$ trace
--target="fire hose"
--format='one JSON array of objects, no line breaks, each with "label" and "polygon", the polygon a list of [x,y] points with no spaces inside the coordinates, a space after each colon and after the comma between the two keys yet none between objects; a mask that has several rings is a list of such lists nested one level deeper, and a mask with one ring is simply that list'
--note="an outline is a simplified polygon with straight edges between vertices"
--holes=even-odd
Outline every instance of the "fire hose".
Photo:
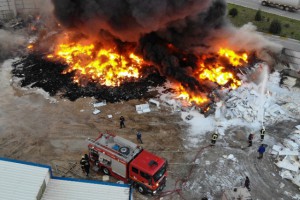
[{"label": "fire hose", "polygon": [[[175,183],[174,190],[171,190],[160,193],[160,195],[155,199],[161,199],[159,198],[164,197],[176,193],[184,200],[186,200],[185,199],[182,194],[182,187],[190,178],[194,169],[195,165],[192,165],[192,166],[189,171],[188,176],[187,174],[186,178],[177,179]],[[194,163],[198,157],[203,151],[205,149],[209,147],[211,147],[211,145],[207,145],[199,149],[193,160]],[[181,184],[178,189],[177,186],[180,182]]]}]

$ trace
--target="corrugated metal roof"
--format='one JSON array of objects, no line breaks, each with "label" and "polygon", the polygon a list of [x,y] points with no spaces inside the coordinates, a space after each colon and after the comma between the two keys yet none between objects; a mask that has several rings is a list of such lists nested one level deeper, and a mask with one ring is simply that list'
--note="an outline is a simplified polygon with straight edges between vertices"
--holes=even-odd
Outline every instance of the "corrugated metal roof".
[{"label": "corrugated metal roof", "polygon": [[[8,159],[0,157],[0,200],[34,200],[38,199],[47,200],[98,200],[128,200],[132,199],[131,196],[130,186],[126,184],[107,183],[105,182],[67,178],[53,177],[51,173],[51,167],[44,165]],[[44,188],[46,190],[42,193]]]},{"label": "corrugated metal roof", "polygon": [[47,167],[36,166],[25,164],[18,162],[14,162],[3,159],[0,158],[0,199],[11,200],[32,200],[37,198],[39,192],[42,185],[45,179],[45,184],[50,175],[49,168]]},{"label": "corrugated metal roof", "polygon": [[119,184],[119,187],[116,183],[112,185],[104,183],[102,184],[98,182],[88,181],[83,182],[81,181],[75,181],[71,179],[60,179],[56,178],[50,180],[44,193],[42,200],[113,200],[129,200],[130,194],[130,189],[128,185]]}]

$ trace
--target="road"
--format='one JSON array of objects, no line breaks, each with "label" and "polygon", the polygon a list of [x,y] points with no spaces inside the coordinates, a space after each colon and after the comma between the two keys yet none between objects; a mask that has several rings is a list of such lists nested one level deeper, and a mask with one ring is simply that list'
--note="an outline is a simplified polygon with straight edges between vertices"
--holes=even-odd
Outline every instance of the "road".
[{"label": "road", "polygon": [[261,5],[259,0],[227,0],[228,3],[234,4],[258,10],[259,9],[265,12],[266,12],[293,19],[298,20],[300,21],[300,11],[293,12],[289,12],[281,10],[277,8],[275,8],[264,6]]}]

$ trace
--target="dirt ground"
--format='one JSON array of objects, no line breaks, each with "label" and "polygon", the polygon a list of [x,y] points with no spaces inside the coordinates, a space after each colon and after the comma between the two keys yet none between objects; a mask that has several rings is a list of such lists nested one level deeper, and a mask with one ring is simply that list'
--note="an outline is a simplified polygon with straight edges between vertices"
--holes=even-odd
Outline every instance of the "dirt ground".
[{"label": "dirt ground", "polygon": [[[199,142],[193,148],[189,146],[188,124],[181,119],[180,113],[171,111],[169,107],[163,106],[159,109],[151,105],[152,112],[138,115],[135,110],[135,105],[145,103],[147,99],[116,103],[100,107],[101,113],[97,115],[92,114],[93,108],[92,103],[96,101],[91,98],[83,98],[73,102],[55,97],[58,102],[52,103],[41,95],[22,90],[11,85],[10,69],[7,65],[0,67],[0,156],[27,161],[36,162],[52,166],[53,174],[57,176],[80,178],[86,178],[80,169],[79,162],[82,155],[87,152],[87,138],[96,138],[99,132],[108,131],[136,142],[136,130],[141,131],[144,144],[141,145],[146,149],[166,158],[169,163],[169,177],[164,192],[171,191],[163,199],[193,199],[198,200],[205,196],[211,199],[220,199],[223,190],[230,186],[234,187],[242,185],[246,174],[250,179],[253,199],[269,200],[288,199],[299,192],[296,186],[280,177],[273,158],[267,154],[262,160],[257,160],[258,136],[254,140],[252,148],[245,148],[247,144],[246,136],[249,130],[242,127],[233,127],[226,131],[226,135],[218,140],[215,147],[208,146],[210,142],[210,133],[196,138]],[[293,130],[295,125],[300,125],[299,121],[282,122],[267,128],[266,144],[270,146],[277,141],[281,141],[289,133]],[[160,197],[143,196],[134,191],[134,199],[159,199]],[[118,119],[122,114],[125,118],[126,128],[120,129]],[[92,172],[89,179],[102,180],[102,173]],[[237,161],[233,161],[223,156],[233,154]],[[176,189],[180,189],[180,193],[172,192],[177,182]],[[282,188],[278,187],[282,182],[286,186]],[[112,119],[107,118],[109,114],[113,115]]]}]

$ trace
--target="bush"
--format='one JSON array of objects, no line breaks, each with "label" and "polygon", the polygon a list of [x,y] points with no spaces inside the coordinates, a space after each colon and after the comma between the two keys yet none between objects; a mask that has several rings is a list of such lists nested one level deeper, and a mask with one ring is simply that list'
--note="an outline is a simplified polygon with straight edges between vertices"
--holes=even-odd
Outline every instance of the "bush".
[{"label": "bush", "polygon": [[272,21],[269,28],[269,32],[273,34],[280,34],[281,30],[281,23],[276,19],[274,20],[272,20]]},{"label": "bush", "polygon": [[238,10],[235,8],[231,8],[229,11],[229,15],[233,17],[237,16],[238,14]]},{"label": "bush", "polygon": [[289,28],[291,26],[289,24],[285,24],[284,26],[285,28]]},{"label": "bush", "polygon": [[262,21],[261,11],[259,9],[256,13],[255,17],[255,21]]}]

